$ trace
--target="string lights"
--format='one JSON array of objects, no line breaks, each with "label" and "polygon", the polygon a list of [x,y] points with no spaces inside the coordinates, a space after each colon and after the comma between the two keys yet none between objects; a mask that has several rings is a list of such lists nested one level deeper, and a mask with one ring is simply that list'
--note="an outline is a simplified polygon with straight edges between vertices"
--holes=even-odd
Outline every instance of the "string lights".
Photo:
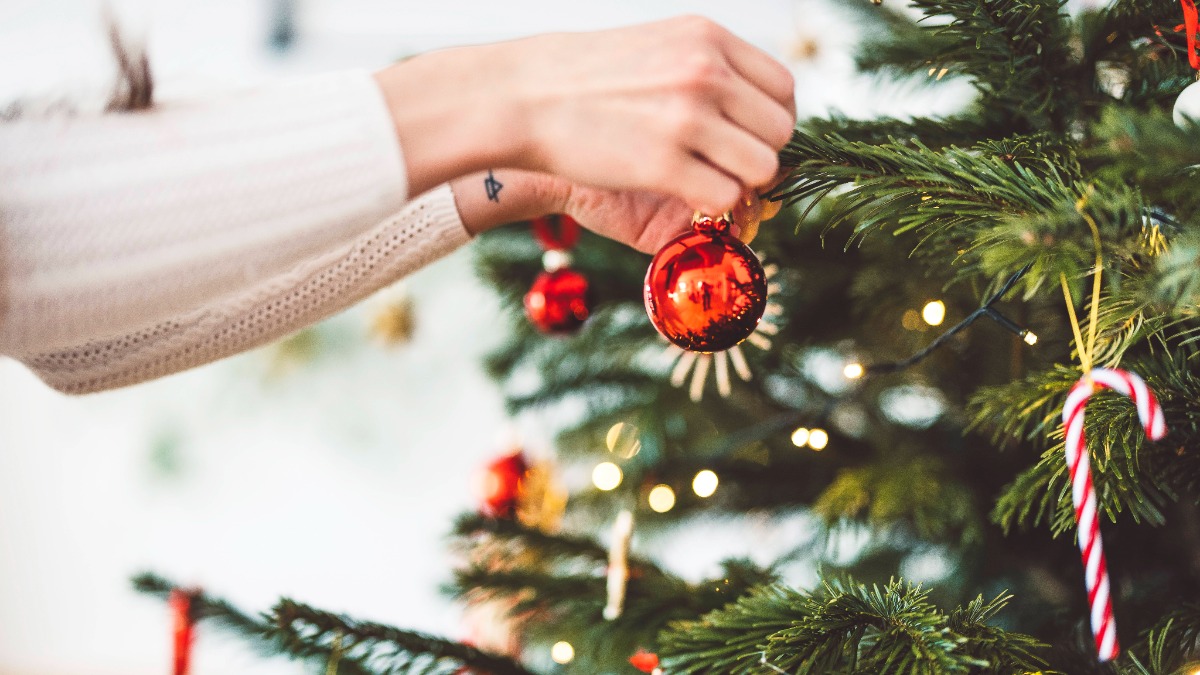
[{"label": "string lights", "polygon": [[[848,379],[858,379],[865,376],[898,372],[913,366],[947,343],[956,334],[960,332],[982,317],[987,317],[995,321],[1002,327],[1019,336],[1029,345],[1037,344],[1037,336],[1031,331],[1020,326],[1000,313],[994,306],[1008,293],[1018,280],[1026,274],[1032,265],[1031,262],[1012,275],[998,291],[986,299],[982,305],[958,323],[952,326],[926,347],[904,360],[867,365],[855,363],[847,364],[844,373]],[[934,301],[927,304],[922,312],[924,320],[931,325],[939,325],[944,318],[945,307],[940,301]],[[935,307],[931,309],[935,304],[940,306],[940,311]]]}]

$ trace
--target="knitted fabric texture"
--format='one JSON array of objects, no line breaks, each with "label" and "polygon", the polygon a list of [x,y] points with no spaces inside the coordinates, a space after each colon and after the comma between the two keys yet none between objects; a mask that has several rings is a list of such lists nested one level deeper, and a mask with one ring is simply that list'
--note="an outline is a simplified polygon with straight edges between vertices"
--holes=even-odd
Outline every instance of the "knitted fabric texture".
[{"label": "knitted fabric texture", "polygon": [[404,210],[350,243],[213,306],[183,314],[154,326],[112,339],[91,341],[75,348],[29,356],[21,359],[48,384],[65,393],[86,393],[133,384],[213,361],[269,342],[333,314],[464,244],[470,238],[461,224],[450,187],[443,185],[412,202]]},{"label": "knitted fabric texture", "polygon": [[353,72],[319,76],[201,101],[163,103],[141,113],[25,119],[0,124],[0,353],[20,357],[66,349],[98,337],[131,334],[145,326],[169,326],[179,315],[243,298],[242,292],[352,241],[404,206],[407,186],[403,158],[383,96],[369,72]]}]

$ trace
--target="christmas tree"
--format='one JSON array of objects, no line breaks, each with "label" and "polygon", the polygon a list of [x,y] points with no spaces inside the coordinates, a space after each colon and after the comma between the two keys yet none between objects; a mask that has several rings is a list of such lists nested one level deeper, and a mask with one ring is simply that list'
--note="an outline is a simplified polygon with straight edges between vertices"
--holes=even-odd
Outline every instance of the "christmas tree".
[{"label": "christmas tree", "polygon": [[[452,530],[463,561],[448,590],[475,610],[492,611],[506,639],[476,646],[336,615],[289,600],[258,616],[148,574],[135,580],[142,591],[175,598],[184,643],[191,620],[231,630],[265,647],[340,673],[826,673],[1191,673],[1200,667],[1200,196],[1190,183],[1200,158],[1200,113],[1175,102],[1196,79],[1195,10],[1191,0],[1128,0],[1070,15],[1057,0],[915,0],[909,8],[855,3],[848,9],[867,35],[857,64],[865,71],[935,87],[955,78],[971,81],[978,95],[961,113],[937,119],[803,120],[780,158],[787,175],[768,196],[786,208],[759,228],[752,246],[772,271],[766,331],[729,357],[668,359],[642,304],[647,257],[586,233],[574,249],[573,267],[591,282],[591,316],[569,337],[542,334],[522,313],[522,299],[541,270],[543,251],[525,223],[494,231],[475,244],[481,274],[513,308],[507,339],[488,359],[511,412],[553,410],[560,466],[595,468],[595,483],[577,486],[561,514],[552,469],[507,457],[491,467],[494,484],[482,513],[464,515]],[[801,513],[818,529],[769,564],[734,557],[711,579],[690,582],[638,550],[657,535],[747,513],[771,523]],[[1152,441],[1155,414],[1166,421],[1167,435]],[[798,562],[816,583],[796,584]]]}]

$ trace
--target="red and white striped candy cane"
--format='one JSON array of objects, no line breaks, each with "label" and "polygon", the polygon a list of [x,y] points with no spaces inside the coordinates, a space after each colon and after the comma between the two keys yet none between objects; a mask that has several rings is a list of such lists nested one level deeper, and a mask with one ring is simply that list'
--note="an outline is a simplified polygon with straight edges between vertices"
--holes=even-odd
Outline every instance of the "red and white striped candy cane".
[{"label": "red and white striped candy cane", "polygon": [[1079,380],[1070,391],[1063,409],[1063,420],[1066,433],[1066,458],[1069,468],[1076,519],[1079,528],[1078,541],[1081,551],[1089,600],[1091,624],[1100,661],[1107,661],[1116,657],[1119,651],[1110,595],[1110,585],[1101,539],[1095,493],[1090,471],[1090,464],[1084,434],[1084,409],[1089,398],[1098,388],[1109,388],[1131,398],[1136,406],[1139,418],[1148,437],[1156,441],[1165,435],[1165,423],[1161,408],[1153,393],[1138,375],[1119,369],[1095,368]]}]

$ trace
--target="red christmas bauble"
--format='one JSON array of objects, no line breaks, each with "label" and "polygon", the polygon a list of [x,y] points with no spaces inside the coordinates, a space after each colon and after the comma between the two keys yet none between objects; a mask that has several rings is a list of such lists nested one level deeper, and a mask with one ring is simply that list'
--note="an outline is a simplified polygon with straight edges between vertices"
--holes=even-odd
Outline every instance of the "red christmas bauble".
[{"label": "red christmas bauble", "polygon": [[522,483],[529,469],[529,465],[522,452],[517,451],[494,460],[489,464],[483,478],[483,501],[482,510],[485,515],[495,518],[511,518],[515,517],[523,487]]},{"label": "red christmas bauble", "polygon": [[580,226],[573,218],[565,214],[552,214],[536,218],[532,222],[532,227],[535,237],[545,250],[567,250],[573,247],[580,237]]},{"label": "red christmas bauble", "polygon": [[526,313],[531,322],[543,333],[566,333],[575,331],[590,315],[589,286],[586,277],[577,271],[565,268],[539,274],[524,299]]},{"label": "red christmas bauble", "polygon": [[656,329],[673,343],[685,349],[700,352],[722,351],[739,343],[754,331],[766,308],[767,282],[760,260],[748,247],[729,233],[729,224],[726,220],[701,217],[693,223],[693,232],[681,235],[664,246],[654,257],[647,272],[644,287],[644,298],[647,311]]}]

